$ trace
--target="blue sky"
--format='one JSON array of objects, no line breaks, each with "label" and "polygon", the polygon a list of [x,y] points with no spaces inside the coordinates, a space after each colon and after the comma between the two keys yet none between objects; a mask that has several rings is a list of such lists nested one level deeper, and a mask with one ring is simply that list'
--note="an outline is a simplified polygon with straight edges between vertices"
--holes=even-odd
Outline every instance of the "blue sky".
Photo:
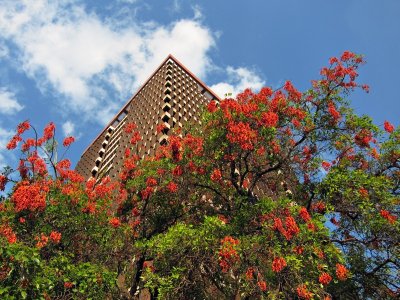
[{"label": "blue sky", "polygon": [[361,69],[359,81],[370,85],[371,93],[355,92],[351,97],[353,106],[359,114],[370,114],[378,125],[386,119],[399,126],[400,98],[397,90],[400,85],[400,0],[340,0],[332,1],[310,0],[251,0],[247,1],[135,0],[102,1],[98,0],[36,1],[2,0],[0,8],[0,167],[15,164],[16,155],[5,150],[5,145],[17,124],[26,119],[39,129],[51,120],[57,124],[57,136],[61,141],[65,135],[73,134],[78,138],[68,154],[74,166],[82,152],[103,127],[169,53],[173,54],[194,73],[219,94],[230,92],[236,93],[247,87],[258,89],[264,85],[278,87],[286,80],[291,80],[301,90],[308,89],[311,79],[318,79],[320,69],[331,56],[340,55],[345,49],[366,55],[367,64]]}]

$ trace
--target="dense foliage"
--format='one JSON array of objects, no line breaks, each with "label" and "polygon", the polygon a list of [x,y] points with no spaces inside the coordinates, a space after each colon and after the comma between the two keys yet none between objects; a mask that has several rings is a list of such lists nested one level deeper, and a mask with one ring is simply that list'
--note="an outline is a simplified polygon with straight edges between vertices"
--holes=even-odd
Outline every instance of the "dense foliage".
[{"label": "dense foliage", "polygon": [[[17,170],[6,169],[0,177],[0,190],[10,183],[10,193],[0,204],[0,297],[7,299],[134,299],[146,293],[158,299],[387,299],[399,297],[399,229],[400,131],[386,121],[382,130],[368,117],[354,114],[345,98],[358,86],[368,92],[368,86],[356,84],[358,67],[363,63],[363,57],[346,51],[341,57],[330,59],[329,66],[321,70],[321,80],[313,81],[311,89],[301,94],[290,82],[275,91],[267,87],[257,93],[247,90],[235,98],[209,102],[202,116],[202,126],[170,135],[168,143],[160,147],[155,156],[140,160],[137,154],[141,139],[134,124],[128,124],[124,129],[131,137],[131,146],[124,150],[126,158],[119,182],[85,180],[71,169],[67,159],[57,160],[54,124],[50,123],[40,138],[29,122],[22,122],[7,147],[12,150],[21,145],[21,160]],[[71,136],[64,140],[63,146],[68,148],[73,141]],[[34,138],[23,138],[32,131]],[[160,125],[159,132],[168,130]]]}]

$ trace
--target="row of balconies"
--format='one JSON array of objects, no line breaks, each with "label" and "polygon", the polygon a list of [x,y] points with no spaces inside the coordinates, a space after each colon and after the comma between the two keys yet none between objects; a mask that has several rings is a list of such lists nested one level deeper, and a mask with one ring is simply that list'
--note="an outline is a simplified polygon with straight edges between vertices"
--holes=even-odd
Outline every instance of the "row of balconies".
[{"label": "row of balconies", "polygon": [[[109,161],[113,160],[107,159],[111,156],[108,153],[106,157],[104,157],[106,151],[109,145],[112,147],[115,145],[118,145],[114,137],[118,137],[120,134],[124,124],[127,116],[127,111],[123,111],[117,118],[114,122],[113,125],[108,128],[103,140],[102,144],[102,148],[98,151],[99,156],[95,159],[95,165],[90,172],[94,178],[98,174],[100,175],[101,171],[105,168]],[[102,165],[103,157],[104,159],[104,163]],[[111,148],[109,149],[114,150],[112,148]]]}]

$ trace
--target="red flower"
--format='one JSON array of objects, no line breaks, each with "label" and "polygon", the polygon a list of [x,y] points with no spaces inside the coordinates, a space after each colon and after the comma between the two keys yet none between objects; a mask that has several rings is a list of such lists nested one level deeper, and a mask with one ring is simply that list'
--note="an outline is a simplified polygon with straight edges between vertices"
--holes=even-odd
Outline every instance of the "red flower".
[{"label": "red flower", "polygon": [[149,177],[146,182],[146,185],[149,186],[156,186],[157,184],[157,180],[151,177]]},{"label": "red flower", "polygon": [[332,64],[339,62],[337,61],[339,60],[335,57],[331,57],[329,60],[329,63]]},{"label": "red flower", "polygon": [[169,139],[169,146],[171,150],[173,159],[176,161],[178,161],[182,160],[183,156],[182,155],[182,149],[181,138],[177,136],[171,136]]},{"label": "red flower", "polygon": [[271,141],[273,142],[270,142],[270,145],[274,154],[278,154],[281,150],[281,148],[279,144],[275,141]]},{"label": "red flower", "polygon": [[210,178],[211,178],[212,181],[216,182],[222,179],[222,174],[220,170],[218,169],[214,169],[212,173]]},{"label": "red flower", "polygon": [[284,232],[283,233],[286,239],[289,240],[300,232],[300,230],[294,218],[290,216],[288,217],[286,217],[285,222],[286,227],[286,231]]},{"label": "red flower", "polygon": [[82,211],[89,214],[94,214],[96,211],[96,203],[92,202],[87,202],[89,203],[85,206],[87,207],[82,208]]},{"label": "red flower", "polygon": [[48,188],[37,183],[30,184],[26,181],[24,181],[17,188],[12,196],[12,200],[14,204],[15,211],[18,212],[24,210],[28,210],[32,211],[44,209],[46,205],[46,201],[45,201]]},{"label": "red flower", "polygon": [[329,171],[329,170],[331,166],[332,165],[328,162],[324,161],[322,163],[322,167],[323,167],[325,171]]},{"label": "red flower", "polygon": [[157,173],[159,176],[163,176],[165,173],[166,172],[165,169],[163,169],[159,168],[158,170],[157,168]]},{"label": "red flower", "polygon": [[221,240],[221,248],[219,252],[220,266],[223,272],[228,272],[231,267],[232,264],[239,260],[239,256],[237,252],[236,247],[240,242],[239,240],[234,238],[230,236],[227,236]]},{"label": "red flower", "polygon": [[354,140],[355,138],[355,143],[361,147],[367,147],[371,146],[369,144],[372,140],[372,135],[370,131],[365,129],[362,129],[360,132],[355,135]]},{"label": "red flower", "polygon": [[218,108],[216,102],[217,101],[212,100],[212,102],[211,100],[207,106],[207,110],[211,113],[214,113]]},{"label": "red flower", "polygon": [[13,231],[11,227],[7,225],[1,225],[0,228],[0,236],[1,236],[5,237],[10,244],[16,243],[17,240],[16,235]]},{"label": "red flower", "polygon": [[172,172],[173,175],[178,177],[182,175],[183,174],[183,170],[181,166],[177,165],[179,166],[176,166]]},{"label": "red flower", "polygon": [[49,139],[53,138],[54,134],[55,126],[53,122],[51,122],[45,127],[44,131],[44,135],[43,136],[45,140],[49,140]]},{"label": "red flower", "polygon": [[68,136],[70,137],[66,137],[63,142],[63,146],[66,147],[70,146],[75,140],[76,139],[72,136]]},{"label": "red flower", "polygon": [[306,285],[303,284],[303,285],[298,286],[296,290],[299,297],[299,298],[303,299],[308,300],[312,299],[312,293],[308,291]]},{"label": "red flower", "polygon": [[0,191],[4,191],[5,189],[5,187],[8,181],[8,178],[6,176],[2,175],[0,175]]},{"label": "red flower", "polygon": [[311,219],[311,218],[306,208],[304,207],[302,207],[299,212],[300,217],[306,222],[310,221]]},{"label": "red flower", "polygon": [[337,122],[341,117],[340,113],[337,111],[335,105],[331,102],[329,102],[328,105],[328,111],[330,115],[331,115],[335,122]]},{"label": "red flower", "polygon": [[360,87],[367,93],[369,93],[370,87],[367,85],[365,84]]},{"label": "red flower", "polygon": [[319,277],[319,282],[324,285],[326,285],[330,283],[332,279],[332,277],[327,273],[326,272],[322,273]]},{"label": "red flower", "polygon": [[261,114],[261,122],[264,126],[269,127],[276,127],[277,124],[279,120],[279,118],[277,114],[271,111],[269,112],[265,112]]},{"label": "red flower", "polygon": [[136,145],[142,138],[139,132],[134,132],[131,138],[130,142],[132,145]]},{"label": "red flower", "polygon": [[146,200],[151,196],[154,191],[154,188],[152,187],[146,187],[145,189],[141,191],[141,193],[142,199]]},{"label": "red flower", "polygon": [[278,257],[274,259],[272,263],[272,269],[274,272],[278,272],[282,271],[287,264],[284,258],[280,257]]},{"label": "red flower", "polygon": [[253,278],[254,269],[250,267],[251,268],[248,268],[245,275],[246,275],[246,279],[248,280],[252,280]]},{"label": "red flower", "polygon": [[261,291],[266,291],[267,289],[267,285],[265,281],[258,281],[257,284],[259,287]]},{"label": "red flower", "polygon": [[136,217],[140,215],[140,213],[137,207],[134,207],[132,210],[132,215]]},{"label": "red flower", "polygon": [[15,149],[17,147],[18,141],[19,143],[22,139],[19,135],[15,135],[8,143],[6,146],[7,149],[10,150]]},{"label": "red flower", "polygon": [[30,168],[36,173],[34,174],[45,175],[47,172],[47,167],[45,162],[44,159],[41,158],[36,151],[35,151],[31,153],[31,154],[27,159],[30,163],[32,167]]},{"label": "red flower", "polygon": [[355,57],[355,54],[349,51],[344,51],[341,57],[341,61],[347,61]]},{"label": "red flower", "polygon": [[347,268],[343,265],[338,263],[337,265],[336,263],[336,275],[339,280],[343,281],[347,279],[348,277],[348,272]]},{"label": "red flower", "polygon": [[18,135],[20,135],[24,133],[24,132],[30,128],[30,125],[28,121],[25,121],[21,123],[17,126],[17,131]]},{"label": "red flower", "polygon": [[126,125],[124,129],[126,133],[133,133],[133,131],[138,127],[133,123],[130,123],[126,124]]},{"label": "red flower", "polygon": [[391,133],[394,131],[394,127],[390,122],[386,121],[384,121],[384,128],[386,132]]},{"label": "red flower", "polygon": [[296,102],[300,100],[302,95],[292,84],[290,81],[286,81],[284,87],[284,88],[288,93],[291,98]]},{"label": "red flower", "polygon": [[320,259],[324,259],[325,257],[325,256],[324,252],[320,249],[316,247],[314,248],[314,252]]},{"label": "red flower", "polygon": [[32,147],[36,145],[36,141],[33,139],[32,138],[28,138],[22,146],[22,148],[21,146],[23,152],[26,152],[27,151]]},{"label": "red flower", "polygon": [[293,118],[292,120],[292,124],[297,128],[298,128],[302,125],[301,124],[297,118]]},{"label": "red flower", "polygon": [[308,222],[307,224],[307,228],[311,231],[315,231],[316,229],[315,224],[311,222]]},{"label": "red flower", "polygon": [[56,244],[58,244],[61,240],[61,233],[60,233],[56,231],[52,231],[50,234],[50,236],[49,236],[52,241]]},{"label": "red flower", "polygon": [[39,242],[36,243],[36,247],[40,249],[46,246],[48,242],[49,238],[50,237],[48,237],[42,233],[39,239],[39,237],[34,238]]},{"label": "red flower", "polygon": [[174,193],[178,191],[178,185],[172,181],[168,183],[167,188],[171,193]]},{"label": "red flower", "polygon": [[71,164],[70,160],[66,159],[62,159],[64,160],[59,161],[56,166],[58,172],[62,173],[66,170],[68,170],[71,166]]},{"label": "red flower", "polygon": [[296,246],[293,250],[295,253],[300,255],[304,252],[304,248],[301,246]]},{"label": "red flower", "polygon": [[323,214],[321,213],[324,213],[326,208],[325,204],[321,201],[317,201],[319,202],[313,203],[311,207],[313,211]]},{"label": "red flower", "polygon": [[19,220],[20,223],[22,224],[26,222],[26,219],[22,217],[20,217]]},{"label": "red flower", "polygon": [[64,285],[65,288],[69,288],[68,289],[73,287],[73,283],[69,282],[65,282]]},{"label": "red flower", "polygon": [[162,123],[156,126],[158,127],[156,129],[158,134],[159,133],[160,133],[164,131],[167,127],[164,123]]},{"label": "red flower", "polygon": [[115,218],[113,218],[109,220],[109,224],[113,226],[115,228],[119,227],[121,224],[120,220],[119,219],[114,217]]},{"label": "red flower", "polygon": [[371,156],[375,159],[379,159],[380,155],[377,150],[378,149],[374,148],[371,150]]},{"label": "red flower", "polygon": [[236,123],[232,121],[227,124],[228,133],[226,136],[228,140],[232,143],[236,143],[237,144],[244,150],[253,150],[254,146],[254,143],[257,137],[257,132],[252,129],[248,123],[240,122]]},{"label": "red flower", "polygon": [[390,224],[394,224],[396,222],[397,218],[397,217],[391,214],[390,213],[390,212],[386,210],[382,210],[381,209],[380,214],[383,218],[387,219]]}]

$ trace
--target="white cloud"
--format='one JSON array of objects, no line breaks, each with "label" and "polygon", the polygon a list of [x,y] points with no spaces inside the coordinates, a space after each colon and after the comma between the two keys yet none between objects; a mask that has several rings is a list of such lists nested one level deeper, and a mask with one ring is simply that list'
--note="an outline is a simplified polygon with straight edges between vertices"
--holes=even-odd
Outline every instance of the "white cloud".
[{"label": "white cloud", "polygon": [[11,138],[15,132],[7,130],[1,127],[0,128],[0,172],[7,164],[7,160],[6,158],[8,155],[7,151],[6,146],[8,142]]},{"label": "white cloud", "polygon": [[69,136],[74,135],[75,131],[75,126],[71,121],[67,121],[62,124],[62,128],[64,136]]},{"label": "white cloud", "polygon": [[151,73],[170,52],[184,63],[192,72],[203,78],[212,64],[207,52],[215,45],[214,34],[207,27],[203,26],[196,13],[195,19],[182,19],[167,25],[158,25],[154,23],[122,25],[111,18],[105,21],[95,14],[86,12],[84,8],[74,2],[65,4],[57,1],[48,2],[43,0],[33,1],[5,1],[0,8],[0,35],[14,43],[22,53],[21,64],[23,71],[35,81],[43,93],[55,93],[57,104],[70,111],[103,124],[109,122],[104,117],[115,112],[137,87],[144,82]]},{"label": "white cloud", "polygon": [[0,114],[6,114],[11,115],[16,113],[23,109],[23,106],[18,102],[14,93],[3,87],[4,88],[0,88]]},{"label": "white cloud", "polygon": [[[199,20],[203,18],[203,16],[201,8],[199,5],[195,5],[191,7],[193,8],[192,9],[194,13],[194,18],[195,20]],[[217,32],[213,34],[218,38]]]},{"label": "white cloud", "polygon": [[232,94],[232,97],[234,97],[239,93],[248,88],[252,89],[253,91],[257,91],[261,89],[265,85],[265,81],[261,79],[261,78],[256,72],[246,68],[242,67],[236,68],[230,66],[226,68],[227,81],[215,84],[210,87],[216,94],[222,98],[224,98],[226,94]]}]

